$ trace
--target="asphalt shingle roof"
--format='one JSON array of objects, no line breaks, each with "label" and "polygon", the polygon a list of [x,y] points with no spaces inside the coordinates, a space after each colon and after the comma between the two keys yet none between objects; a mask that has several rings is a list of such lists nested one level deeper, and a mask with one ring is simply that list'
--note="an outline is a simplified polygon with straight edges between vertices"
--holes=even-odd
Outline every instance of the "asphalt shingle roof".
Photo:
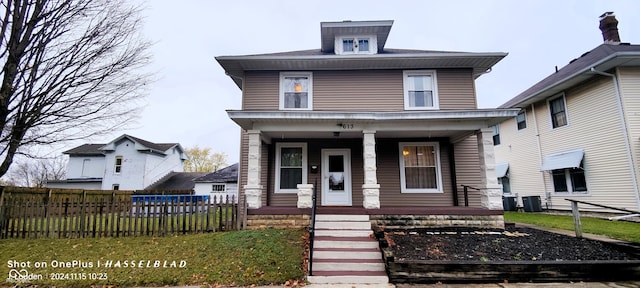
[{"label": "asphalt shingle roof", "polygon": [[203,176],[207,174],[206,172],[171,172],[166,176],[159,180],[155,183],[144,189],[147,190],[163,190],[167,191],[172,190],[190,190],[194,189],[195,184],[194,179]]},{"label": "asphalt shingle roof", "polygon": [[[63,154],[76,155],[103,155],[105,152],[99,149],[103,147],[108,144],[106,142],[102,144],[84,144],[63,152]],[[115,139],[128,138],[139,143],[148,148],[155,150],[161,151],[165,151],[175,146],[179,146],[179,143],[155,143],[142,139],[125,134]]]},{"label": "asphalt shingle roof", "polygon": [[608,57],[616,53],[625,52],[640,52],[640,45],[634,45],[624,44],[618,45],[602,44],[585,53],[557,71],[532,86],[518,95],[498,107],[501,108],[511,108],[516,107],[525,101],[550,87],[562,82],[580,72],[590,68],[604,60]]},{"label": "asphalt shingle roof", "polygon": [[238,178],[238,163],[226,167],[197,178],[196,177],[195,182],[207,182],[222,183],[237,182]]}]

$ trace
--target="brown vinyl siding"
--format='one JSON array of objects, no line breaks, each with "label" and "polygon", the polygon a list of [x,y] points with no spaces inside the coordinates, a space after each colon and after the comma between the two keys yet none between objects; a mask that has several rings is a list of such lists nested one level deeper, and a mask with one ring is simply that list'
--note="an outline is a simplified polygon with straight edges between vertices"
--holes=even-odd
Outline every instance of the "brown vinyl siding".
[{"label": "brown vinyl siding", "polygon": [[443,193],[401,193],[399,153],[399,142],[438,142],[437,140],[429,139],[377,139],[377,160],[378,166],[377,175],[380,186],[380,207],[414,206],[432,207],[453,206],[453,197],[451,187],[451,178],[447,147],[447,142],[440,142],[440,158],[442,178]]},{"label": "brown vinyl siding", "polygon": [[[482,181],[480,174],[480,163],[478,153],[478,149],[477,136],[474,135],[454,145],[454,150],[457,179],[458,189],[458,197],[460,206],[464,206],[463,190],[462,185],[465,185],[480,189]],[[476,207],[480,207],[480,192],[476,190],[471,189],[468,190],[469,200],[469,206]]]},{"label": "brown vinyl siding", "polygon": [[[313,71],[313,109],[317,111],[404,111],[403,70],[360,70],[356,71]],[[438,92],[440,109],[476,109],[476,103],[473,78],[470,69],[441,69],[437,72]],[[245,75],[242,110],[279,110],[279,87],[280,75],[278,71],[248,71]]]},{"label": "brown vinyl siding", "polygon": [[313,73],[314,87],[314,110],[343,111],[400,111],[404,109],[403,86],[403,76],[402,71],[396,70],[373,70],[369,71],[318,71]]},{"label": "brown vinyl siding", "polygon": [[437,71],[439,106],[440,109],[477,109],[474,82],[470,69],[442,69]]}]

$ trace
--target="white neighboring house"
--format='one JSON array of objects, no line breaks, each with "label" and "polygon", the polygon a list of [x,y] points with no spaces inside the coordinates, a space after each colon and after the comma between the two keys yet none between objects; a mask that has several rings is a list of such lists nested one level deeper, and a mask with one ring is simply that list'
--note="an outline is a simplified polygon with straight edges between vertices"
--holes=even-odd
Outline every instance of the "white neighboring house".
[{"label": "white neighboring house", "polygon": [[228,196],[230,201],[238,202],[238,163],[226,167],[216,171],[194,179],[195,184],[194,189],[196,195],[209,195],[211,201],[224,202]]},{"label": "white neighboring house", "polygon": [[67,180],[49,180],[46,186],[53,188],[61,188],[107,190],[141,190],[159,180],[171,172],[183,172],[183,162],[187,159],[187,155],[179,143],[154,143],[125,134],[106,144],[84,144],[62,153],[70,156],[67,167]]}]

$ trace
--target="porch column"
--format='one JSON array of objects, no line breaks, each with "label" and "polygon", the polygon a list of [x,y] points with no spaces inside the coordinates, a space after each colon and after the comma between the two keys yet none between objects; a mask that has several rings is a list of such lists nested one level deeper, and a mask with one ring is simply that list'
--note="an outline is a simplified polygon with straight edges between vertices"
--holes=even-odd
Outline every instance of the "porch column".
[{"label": "porch column", "polygon": [[477,134],[478,152],[479,156],[481,179],[481,185],[483,189],[481,191],[481,207],[493,210],[503,210],[502,199],[502,190],[500,185],[497,180],[495,168],[495,156],[493,140],[492,138],[493,132],[491,128],[482,128]]},{"label": "porch column", "polygon": [[245,195],[247,203],[247,207],[251,209],[260,208],[262,204],[262,186],[260,182],[261,176],[261,132],[258,130],[247,130],[248,138],[248,160],[247,179],[247,183],[244,187],[245,191]]},{"label": "porch column", "polygon": [[367,209],[380,209],[380,202],[379,195],[380,186],[377,181],[376,151],[375,148],[375,135],[376,131],[370,130],[363,130],[363,155],[364,177],[364,184],[362,185],[363,191],[363,207]]}]

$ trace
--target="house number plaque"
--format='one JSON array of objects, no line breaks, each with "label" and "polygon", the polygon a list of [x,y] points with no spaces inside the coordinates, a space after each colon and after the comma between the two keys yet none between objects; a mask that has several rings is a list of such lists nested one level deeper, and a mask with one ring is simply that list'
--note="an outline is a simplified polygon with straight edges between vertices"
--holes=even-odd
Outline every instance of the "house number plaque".
[{"label": "house number plaque", "polygon": [[350,130],[354,129],[354,124],[352,123],[342,123],[341,126],[343,130]]}]

